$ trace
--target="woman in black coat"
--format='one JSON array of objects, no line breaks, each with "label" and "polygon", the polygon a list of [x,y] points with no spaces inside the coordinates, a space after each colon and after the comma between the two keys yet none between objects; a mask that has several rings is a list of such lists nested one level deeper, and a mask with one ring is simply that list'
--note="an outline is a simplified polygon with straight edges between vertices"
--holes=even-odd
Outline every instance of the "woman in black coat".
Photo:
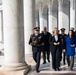
[{"label": "woman in black coat", "polygon": [[54,34],[51,40],[51,47],[52,59],[52,67],[56,72],[56,70],[60,71],[59,66],[60,68],[60,60],[61,56],[60,58],[61,54],[60,56],[61,52],[61,39],[59,34],[58,33],[58,29],[56,28],[54,28]]}]

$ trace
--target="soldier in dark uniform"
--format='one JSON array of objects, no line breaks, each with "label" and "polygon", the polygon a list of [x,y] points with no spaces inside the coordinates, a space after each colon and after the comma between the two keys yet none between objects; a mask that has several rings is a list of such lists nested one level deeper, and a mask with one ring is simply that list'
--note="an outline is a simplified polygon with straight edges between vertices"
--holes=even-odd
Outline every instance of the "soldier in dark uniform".
[{"label": "soldier in dark uniform", "polygon": [[41,34],[39,34],[39,27],[35,27],[34,30],[34,34],[31,35],[29,42],[30,45],[32,46],[33,58],[36,63],[36,72],[40,72],[39,69],[40,63],[41,53],[42,41],[41,42],[42,38]]},{"label": "soldier in dark uniform", "polygon": [[[50,61],[50,46],[49,39],[51,35],[46,29],[46,27],[44,27],[44,29],[42,33],[41,32],[42,36],[42,41],[44,45],[43,45],[42,49],[43,57],[43,62],[44,60],[43,64],[47,63],[46,62],[46,57],[49,63]],[[47,58],[46,56],[47,54]]]},{"label": "soldier in dark uniform", "polygon": [[72,30],[74,35],[75,38],[76,36],[76,30],[75,32],[73,27],[71,27],[70,30]]},{"label": "soldier in dark uniform", "polygon": [[65,28],[61,28],[61,43],[62,47],[61,58],[62,60],[62,53],[63,55],[63,64],[65,65],[66,64],[65,61],[65,51],[64,50],[65,46],[64,48],[65,44],[65,38],[67,35],[65,33]]}]

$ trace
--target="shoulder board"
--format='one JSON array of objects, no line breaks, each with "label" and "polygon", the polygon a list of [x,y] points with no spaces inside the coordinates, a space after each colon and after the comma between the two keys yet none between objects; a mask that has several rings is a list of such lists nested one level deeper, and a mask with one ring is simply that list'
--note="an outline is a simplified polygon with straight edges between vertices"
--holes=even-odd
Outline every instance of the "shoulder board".
[{"label": "shoulder board", "polygon": [[31,39],[34,35],[33,33],[31,36]]}]

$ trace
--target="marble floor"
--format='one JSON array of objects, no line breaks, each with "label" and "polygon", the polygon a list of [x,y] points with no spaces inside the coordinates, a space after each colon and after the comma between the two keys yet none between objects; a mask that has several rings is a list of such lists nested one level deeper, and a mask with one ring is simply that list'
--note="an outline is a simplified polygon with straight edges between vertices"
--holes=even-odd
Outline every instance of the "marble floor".
[{"label": "marble floor", "polygon": [[[62,65],[62,62],[61,65],[61,69],[63,70],[59,71],[53,71],[51,67],[51,63],[52,65],[51,61],[50,63],[47,62],[46,64],[42,64],[43,62],[42,58],[41,60],[40,69],[40,73],[36,73],[35,68],[35,62],[33,60],[31,55],[26,55],[26,58],[25,59],[29,66],[30,64],[31,66],[31,71],[26,75],[76,75],[76,62],[75,60],[74,71],[69,71],[67,64],[66,65]],[[1,52],[0,59],[0,67],[3,63],[4,59],[4,56]],[[6,73],[5,74],[2,72],[0,72],[0,75],[6,75]],[[9,74],[7,73],[9,75],[11,74],[9,72]],[[76,56],[75,59],[76,61]]]},{"label": "marble floor", "polygon": [[[41,60],[40,69],[40,73],[36,73],[35,68],[35,63],[32,58],[32,55],[26,55],[26,61],[30,66],[31,64],[31,71],[26,75],[76,75],[76,55],[75,58],[74,71],[69,71],[69,69],[66,62],[66,65],[63,65],[61,61],[61,68],[60,66],[61,70],[62,71],[53,71],[52,66],[51,68],[52,63],[51,62],[49,63],[47,62],[46,64],[42,64],[43,62],[42,58]],[[51,58],[50,57],[50,59],[51,59]],[[28,59],[29,59],[29,60],[28,61]]]},{"label": "marble floor", "polygon": [[[36,73],[35,69],[35,65],[36,65],[34,61],[33,60],[32,55],[27,55],[26,54],[25,59],[28,65],[31,65],[31,71],[26,75],[76,75],[76,55],[75,58],[74,71],[69,71],[69,69],[66,62],[66,65],[63,65],[61,61],[61,71],[53,71],[52,66],[51,68],[52,62],[48,63],[48,62],[45,64],[41,64],[43,63],[43,59],[41,59],[40,69],[40,73]],[[0,66],[3,64],[4,60],[4,56],[3,51],[0,51]],[[4,74],[0,72],[0,75],[6,75]],[[10,75],[9,73],[8,75]],[[1,45],[1,47],[2,47],[2,46]],[[51,57],[51,56],[50,55],[50,57]],[[50,59],[51,61],[51,58]]]},{"label": "marble floor", "polygon": [[68,73],[60,73],[62,74],[58,73],[40,73],[38,74],[33,74],[36,75],[76,75],[76,74]]}]

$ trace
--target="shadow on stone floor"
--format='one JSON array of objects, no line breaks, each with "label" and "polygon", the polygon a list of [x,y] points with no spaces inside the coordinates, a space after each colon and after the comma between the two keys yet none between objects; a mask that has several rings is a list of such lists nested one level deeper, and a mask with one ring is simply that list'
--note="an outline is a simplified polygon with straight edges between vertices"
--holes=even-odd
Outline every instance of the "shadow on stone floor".
[{"label": "shadow on stone floor", "polygon": [[36,73],[35,68],[35,62],[33,60],[32,56],[28,56],[29,61],[28,59],[27,61],[27,55],[26,57],[26,61],[30,66],[31,64],[31,71],[27,74],[30,75],[76,75],[76,55],[75,58],[74,71],[72,72],[69,71],[67,64],[65,66],[61,64],[61,72],[57,72],[53,71],[51,67],[52,63],[51,62],[49,63],[47,62],[46,64],[42,64],[43,62],[42,58],[41,60],[40,69],[40,73],[38,73],[40,74]]}]

